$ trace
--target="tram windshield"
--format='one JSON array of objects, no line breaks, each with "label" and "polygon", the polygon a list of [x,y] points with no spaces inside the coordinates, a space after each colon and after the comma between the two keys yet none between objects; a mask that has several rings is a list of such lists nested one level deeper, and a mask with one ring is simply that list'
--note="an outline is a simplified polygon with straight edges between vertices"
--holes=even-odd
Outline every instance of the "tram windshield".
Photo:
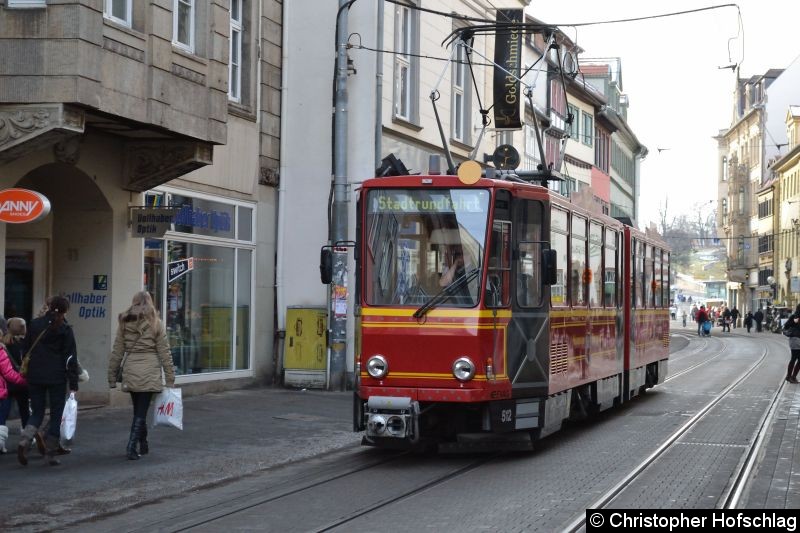
[{"label": "tram windshield", "polygon": [[484,254],[490,195],[486,189],[377,189],[369,191],[366,203],[364,270],[364,290],[366,303],[373,305],[398,305],[423,306],[433,298],[441,299],[444,288],[447,295],[439,305],[447,306],[474,307],[479,301],[481,276],[474,275],[475,269],[480,270]]}]

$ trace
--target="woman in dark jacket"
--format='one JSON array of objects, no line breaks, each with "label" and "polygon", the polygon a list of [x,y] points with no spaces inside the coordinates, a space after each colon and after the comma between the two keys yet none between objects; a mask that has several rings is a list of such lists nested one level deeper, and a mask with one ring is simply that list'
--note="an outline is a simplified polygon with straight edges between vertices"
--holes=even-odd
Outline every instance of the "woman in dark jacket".
[{"label": "woman in dark jacket", "polygon": [[791,357],[787,369],[786,381],[793,383],[798,383],[797,377],[800,370],[800,303],[794,313],[786,322],[783,329],[785,335],[789,336],[789,345],[791,352]]},{"label": "woman in dark jacket", "polygon": [[133,419],[126,451],[128,460],[136,460],[150,451],[147,439],[146,417],[153,394],[162,391],[164,381],[167,387],[173,387],[175,378],[173,363],[165,327],[158,315],[149,292],[141,291],[133,296],[132,303],[129,309],[119,315],[119,322],[108,369],[108,380],[110,388],[115,388],[118,370],[122,367],[122,391],[130,393],[133,406]]},{"label": "woman in dark jacket", "polygon": [[45,444],[48,462],[52,467],[61,463],[57,459],[60,437],[60,426],[68,388],[70,392],[78,392],[78,365],[75,338],[71,327],[66,323],[65,316],[69,306],[69,301],[59,295],[50,299],[48,313],[31,321],[23,345],[23,353],[31,352],[26,379],[28,383],[32,413],[23,431],[17,450],[18,459],[22,465],[27,465],[26,452],[45,414],[45,404],[49,399],[50,409],[50,421],[45,439]]}]

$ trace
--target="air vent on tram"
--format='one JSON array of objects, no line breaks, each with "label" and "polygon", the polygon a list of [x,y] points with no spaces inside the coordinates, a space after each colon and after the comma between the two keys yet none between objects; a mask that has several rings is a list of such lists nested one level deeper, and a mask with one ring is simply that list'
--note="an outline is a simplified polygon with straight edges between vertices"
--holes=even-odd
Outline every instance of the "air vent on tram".
[{"label": "air vent on tram", "polygon": [[554,343],[550,345],[550,374],[552,375],[566,373],[568,368],[568,345],[565,343]]}]

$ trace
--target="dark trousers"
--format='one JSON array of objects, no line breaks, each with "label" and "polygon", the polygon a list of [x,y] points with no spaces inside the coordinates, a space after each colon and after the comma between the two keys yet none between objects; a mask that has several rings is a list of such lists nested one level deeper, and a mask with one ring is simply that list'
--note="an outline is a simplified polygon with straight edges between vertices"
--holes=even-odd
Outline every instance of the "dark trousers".
[{"label": "dark trousers", "polygon": [[9,397],[4,400],[0,401],[0,425],[5,425],[14,401],[16,401],[20,415],[21,427],[25,427],[30,414],[29,407],[29,396],[27,387],[23,387],[13,392],[9,392]]},{"label": "dark trousers", "polygon": [[133,404],[134,418],[139,418],[146,419],[153,392],[130,392]]},{"label": "dark trousers", "polygon": [[791,377],[796,378],[800,372],[800,349],[791,349],[791,357],[790,361],[788,365],[787,373],[787,377]]},{"label": "dark trousers", "polygon": [[28,420],[28,424],[38,428],[44,419],[46,402],[49,400],[50,410],[50,419],[47,434],[59,440],[60,435],[60,426],[66,399],[66,383],[50,385],[41,385],[29,384],[29,390],[32,414]]}]

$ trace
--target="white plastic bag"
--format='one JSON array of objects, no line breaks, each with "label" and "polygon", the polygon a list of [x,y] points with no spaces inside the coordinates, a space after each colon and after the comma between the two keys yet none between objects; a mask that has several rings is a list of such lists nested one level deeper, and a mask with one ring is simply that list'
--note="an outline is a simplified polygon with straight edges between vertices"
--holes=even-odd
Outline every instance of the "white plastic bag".
[{"label": "white plastic bag", "polygon": [[181,389],[165,387],[157,396],[154,406],[153,426],[171,426],[183,430],[182,414],[183,414]]},{"label": "white plastic bag", "polygon": [[61,437],[65,440],[71,440],[74,436],[76,429],[78,407],[78,403],[73,392],[66,401],[62,416],[60,431],[61,433]]}]

